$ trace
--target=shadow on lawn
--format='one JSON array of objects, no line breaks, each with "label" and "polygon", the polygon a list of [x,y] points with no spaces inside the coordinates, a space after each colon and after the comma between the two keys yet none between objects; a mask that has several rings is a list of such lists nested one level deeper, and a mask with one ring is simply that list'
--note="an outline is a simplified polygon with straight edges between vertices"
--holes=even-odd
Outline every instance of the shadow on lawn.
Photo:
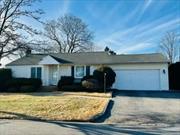
[{"label": "shadow on lawn", "polygon": [[33,116],[31,116],[24,114],[14,112],[0,111],[0,114],[10,115],[12,117],[6,116],[8,117],[4,116],[6,117],[0,117],[0,119],[19,119],[32,120],[36,120],[34,121],[38,120],[36,121],[42,120],[43,120],[43,119]]},{"label": "shadow on lawn", "polygon": [[129,91],[125,90],[118,90],[114,89],[113,92],[113,97],[120,96],[136,97],[143,97],[158,98],[169,98],[176,99],[180,99],[180,92],[168,91],[139,91],[127,90]]}]

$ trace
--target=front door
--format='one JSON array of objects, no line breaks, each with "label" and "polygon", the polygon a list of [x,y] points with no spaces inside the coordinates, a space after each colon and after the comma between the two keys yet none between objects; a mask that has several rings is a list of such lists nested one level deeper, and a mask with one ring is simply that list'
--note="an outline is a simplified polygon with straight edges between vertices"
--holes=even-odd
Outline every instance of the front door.
[{"label": "front door", "polygon": [[57,85],[58,77],[58,69],[56,65],[54,66],[49,66],[49,71],[50,81],[50,85]]}]

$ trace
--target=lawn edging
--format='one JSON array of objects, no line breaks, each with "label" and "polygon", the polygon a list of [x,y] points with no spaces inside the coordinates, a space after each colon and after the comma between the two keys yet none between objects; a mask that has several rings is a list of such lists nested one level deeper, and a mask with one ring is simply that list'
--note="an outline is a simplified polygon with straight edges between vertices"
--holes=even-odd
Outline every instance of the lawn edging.
[{"label": "lawn edging", "polygon": [[94,122],[98,119],[104,115],[110,103],[111,99],[109,99],[107,103],[102,111],[102,112],[99,113],[91,117],[88,121],[90,122]]}]

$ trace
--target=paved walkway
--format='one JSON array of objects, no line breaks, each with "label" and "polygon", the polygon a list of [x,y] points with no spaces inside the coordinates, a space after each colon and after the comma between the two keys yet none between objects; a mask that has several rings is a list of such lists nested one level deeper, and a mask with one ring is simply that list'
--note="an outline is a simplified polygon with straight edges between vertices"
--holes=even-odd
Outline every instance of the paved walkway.
[{"label": "paved walkway", "polygon": [[153,129],[148,129],[141,127],[123,127],[117,124],[107,124],[79,123],[59,122],[42,122],[23,120],[0,120],[0,135],[125,135],[123,134],[131,135],[161,135],[159,134],[168,135],[179,135],[180,130],[177,127]]}]

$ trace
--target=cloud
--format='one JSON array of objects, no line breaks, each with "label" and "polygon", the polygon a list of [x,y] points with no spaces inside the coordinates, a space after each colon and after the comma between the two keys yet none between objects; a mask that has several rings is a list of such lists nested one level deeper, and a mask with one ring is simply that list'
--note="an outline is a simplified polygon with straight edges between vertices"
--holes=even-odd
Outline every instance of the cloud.
[{"label": "cloud", "polygon": [[69,12],[70,6],[70,0],[64,0],[63,4],[59,12],[60,12],[61,15],[67,14]]},{"label": "cloud", "polygon": [[[165,16],[167,17],[163,17],[159,18],[159,19],[147,24],[139,24],[133,27],[123,30],[118,30],[114,32],[109,35],[98,41],[97,40],[97,45],[101,46],[112,45],[112,49],[120,49],[127,53],[129,50],[129,53],[137,49],[139,49],[137,50],[143,49],[143,45],[147,45],[152,44],[150,45],[157,44],[155,40],[156,40],[161,37],[160,36],[160,35],[170,30],[177,28],[180,24],[179,25],[180,19],[178,18],[172,19],[172,16],[170,15]],[[168,20],[170,21],[167,21]],[[111,44],[108,44],[109,43]],[[137,45],[134,45],[135,44]]]},{"label": "cloud", "polygon": [[143,8],[143,12],[145,12],[146,8],[147,10],[149,6],[150,8],[151,3],[152,5],[153,0],[146,0]]},{"label": "cloud", "polygon": [[148,49],[152,47],[153,47],[151,43],[139,43],[137,44],[128,46],[128,47],[125,46],[121,48],[118,50],[117,51],[117,52],[122,54],[123,53],[132,53],[146,49]]}]

